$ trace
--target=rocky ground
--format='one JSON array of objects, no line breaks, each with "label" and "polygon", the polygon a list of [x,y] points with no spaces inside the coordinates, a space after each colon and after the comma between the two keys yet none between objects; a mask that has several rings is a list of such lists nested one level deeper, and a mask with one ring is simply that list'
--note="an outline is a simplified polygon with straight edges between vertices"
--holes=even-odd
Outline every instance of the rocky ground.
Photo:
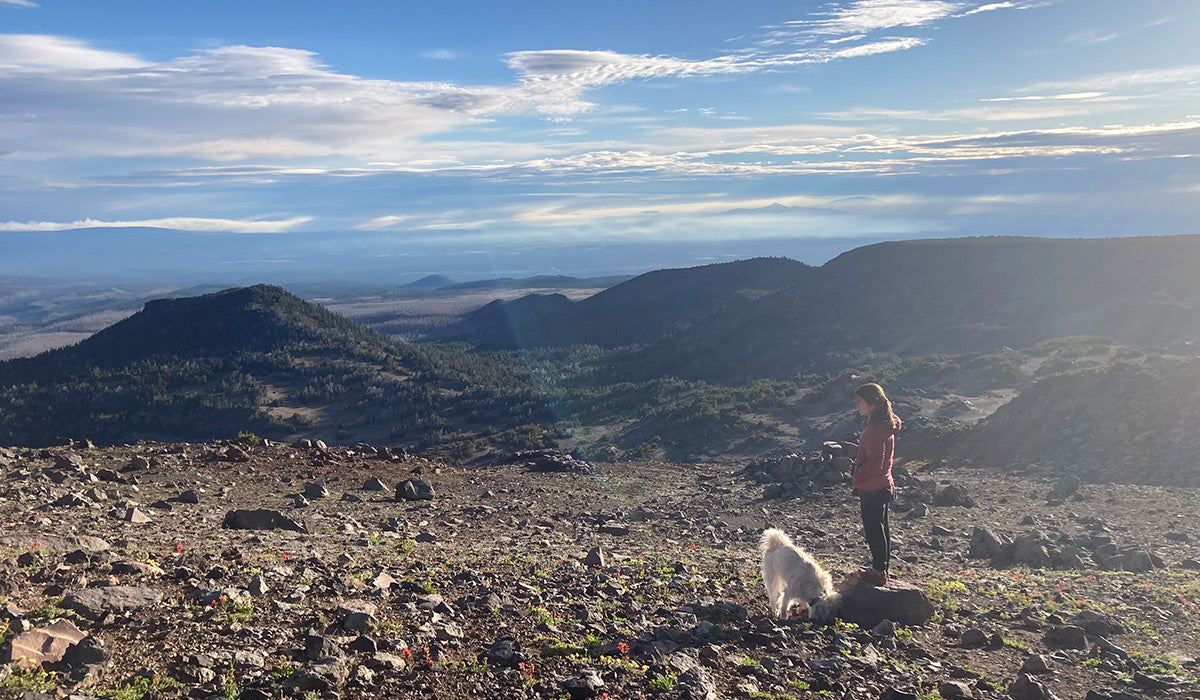
[{"label": "rocky ground", "polygon": [[893,520],[895,590],[922,593],[934,612],[924,624],[859,626],[840,619],[828,625],[770,619],[757,569],[757,540],[765,526],[781,527],[816,556],[853,597],[861,587],[848,575],[865,562],[856,503],[836,474],[781,491],[759,465],[581,464],[527,459],[468,471],[373,447],[149,445],[99,449],[77,444],[45,450],[0,449],[0,653],[20,659],[0,669],[0,697],[203,698],[800,698],[809,697],[1200,698],[1200,527],[1196,490],[1086,484],[1073,488],[1030,474],[942,470],[906,478]]}]

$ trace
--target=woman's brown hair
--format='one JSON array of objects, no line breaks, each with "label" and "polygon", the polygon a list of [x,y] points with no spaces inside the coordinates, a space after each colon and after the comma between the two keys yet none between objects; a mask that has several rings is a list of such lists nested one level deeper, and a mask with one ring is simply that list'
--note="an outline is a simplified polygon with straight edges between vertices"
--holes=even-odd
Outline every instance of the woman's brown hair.
[{"label": "woman's brown hair", "polygon": [[892,410],[892,406],[883,389],[879,384],[869,383],[858,387],[855,394],[873,408],[868,420],[869,423],[878,423],[893,428],[897,425],[896,417]]}]

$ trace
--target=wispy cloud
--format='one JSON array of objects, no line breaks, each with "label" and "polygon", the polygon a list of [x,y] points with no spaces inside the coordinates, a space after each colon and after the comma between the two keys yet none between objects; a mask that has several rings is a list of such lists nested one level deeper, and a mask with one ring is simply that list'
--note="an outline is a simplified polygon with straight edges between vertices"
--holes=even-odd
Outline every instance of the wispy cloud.
[{"label": "wispy cloud", "polygon": [[63,37],[40,35],[8,34],[0,36],[0,71],[7,72],[19,66],[26,70],[45,71],[54,69],[98,71],[117,69],[139,69],[149,64],[136,57],[126,54],[95,49],[80,41]]},{"label": "wispy cloud", "polygon": [[447,49],[437,49],[420,53],[421,58],[436,60],[442,60],[447,61],[459,59],[459,55],[454,51]]},{"label": "wispy cloud", "polygon": [[185,231],[202,232],[271,233],[284,232],[311,221],[312,217],[303,216],[282,220],[241,220],[210,218],[178,217],[125,221],[105,221],[90,218],[71,222],[0,222],[0,231],[57,231],[93,228],[131,228],[136,227],[169,229]]},{"label": "wispy cloud", "polygon": [[858,57],[911,49],[926,44],[925,40],[917,38],[893,38],[836,51],[832,54],[833,58],[845,58]]},{"label": "wispy cloud", "polygon": [[819,14],[817,19],[797,20],[786,24],[811,34],[839,36],[868,33],[876,30],[925,25],[954,14],[964,9],[963,3],[938,0],[860,0]]},{"label": "wispy cloud", "polygon": [[35,3],[30,0],[0,0],[0,6],[9,5],[7,6],[28,7],[37,7],[36,3]]}]

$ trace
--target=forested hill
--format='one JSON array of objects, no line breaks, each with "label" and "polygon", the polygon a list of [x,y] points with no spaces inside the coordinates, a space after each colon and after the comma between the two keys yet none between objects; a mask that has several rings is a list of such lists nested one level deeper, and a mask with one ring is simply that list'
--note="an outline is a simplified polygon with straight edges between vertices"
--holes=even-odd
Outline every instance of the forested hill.
[{"label": "forested hill", "polygon": [[644,274],[577,302],[572,302],[562,295],[530,295],[510,302],[496,301],[468,315],[453,334],[486,349],[504,349],[591,344],[609,348],[655,341],[665,334],[697,321],[738,300],[757,297],[796,284],[811,267],[787,258],[758,258],[749,260],[682,269],[661,270]]},{"label": "forested hill", "polygon": [[449,347],[404,345],[276,287],[260,285],[189,298],[147,302],[143,310],[76,345],[27,358],[0,363],[0,444],[45,445],[60,437],[85,437],[108,444],[146,439],[196,440],[231,437],[242,431],[282,440],[297,433],[344,440],[350,437],[419,447],[451,441],[458,435],[474,437],[486,427],[501,431],[546,420],[544,405],[519,368]]}]

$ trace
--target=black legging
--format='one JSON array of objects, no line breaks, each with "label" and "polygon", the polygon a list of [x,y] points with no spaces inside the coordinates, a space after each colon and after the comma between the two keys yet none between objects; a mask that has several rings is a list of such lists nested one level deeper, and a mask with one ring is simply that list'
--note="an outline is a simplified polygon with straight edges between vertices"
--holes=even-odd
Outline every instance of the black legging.
[{"label": "black legging", "polygon": [[860,492],[861,515],[866,539],[872,558],[872,568],[878,571],[887,572],[890,558],[890,531],[888,515],[889,509],[888,505],[892,498],[890,491],[885,489],[877,491]]}]

